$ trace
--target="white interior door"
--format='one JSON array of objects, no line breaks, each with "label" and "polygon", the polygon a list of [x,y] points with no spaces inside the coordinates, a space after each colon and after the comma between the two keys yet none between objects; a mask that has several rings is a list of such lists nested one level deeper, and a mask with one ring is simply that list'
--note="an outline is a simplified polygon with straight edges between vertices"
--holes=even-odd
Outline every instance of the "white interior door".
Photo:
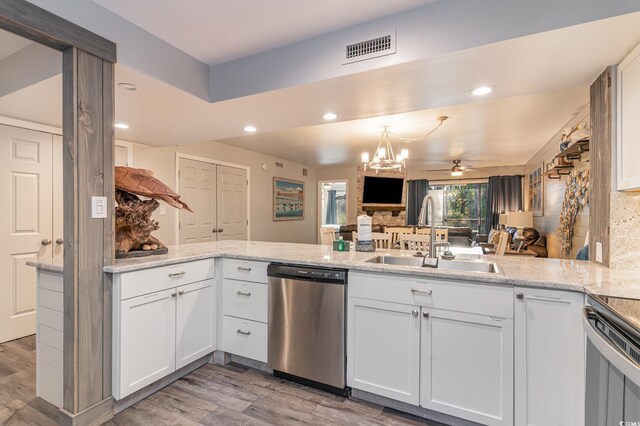
[{"label": "white interior door", "polygon": [[36,269],[25,265],[26,261],[38,259],[50,262],[53,258],[52,253],[52,135],[40,132],[0,125],[0,197],[3,201],[0,205],[0,237],[4,243],[0,245],[0,268],[3,272],[3,278],[0,282],[0,342],[11,340],[35,333],[36,279]]},{"label": "white interior door", "polygon": [[53,135],[53,144],[52,157],[53,161],[52,168],[52,180],[53,186],[52,190],[53,220],[52,245],[53,257],[53,261],[57,263],[62,263],[64,259],[63,230],[64,209],[63,190],[63,150],[62,146],[63,142],[61,135]]},{"label": "white interior door", "polygon": [[180,158],[179,163],[179,192],[181,199],[191,207],[194,213],[184,210],[180,210],[180,218],[179,243],[183,244],[200,242],[215,241],[216,221],[216,169],[214,164],[188,159]]},{"label": "white interior door", "polygon": [[247,170],[227,166],[217,165],[217,240],[246,240],[248,223],[247,220]]}]

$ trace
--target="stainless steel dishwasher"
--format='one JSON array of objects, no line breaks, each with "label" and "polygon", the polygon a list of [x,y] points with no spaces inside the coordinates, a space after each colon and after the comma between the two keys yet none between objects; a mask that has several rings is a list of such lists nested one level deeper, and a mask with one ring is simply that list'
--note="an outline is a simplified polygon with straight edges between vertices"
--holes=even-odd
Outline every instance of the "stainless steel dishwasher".
[{"label": "stainless steel dishwasher", "polygon": [[342,395],[348,395],[350,390],[346,386],[346,335],[345,322],[347,271],[343,270],[280,264],[270,264],[267,271],[268,279],[268,366],[274,370],[274,375]]}]

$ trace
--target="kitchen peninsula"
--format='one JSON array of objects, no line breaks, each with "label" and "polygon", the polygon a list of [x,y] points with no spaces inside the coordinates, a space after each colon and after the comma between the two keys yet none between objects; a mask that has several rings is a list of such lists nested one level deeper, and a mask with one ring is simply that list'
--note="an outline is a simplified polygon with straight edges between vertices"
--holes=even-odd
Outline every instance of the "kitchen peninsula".
[{"label": "kitchen peninsula", "polygon": [[[581,424],[584,411],[584,334],[581,327],[585,293],[622,297],[640,297],[640,281],[633,272],[611,270],[592,263],[568,260],[486,256],[482,260],[497,263],[498,273],[482,273],[374,263],[369,260],[382,254],[402,255],[393,251],[371,253],[331,251],[328,246],[265,242],[223,241],[171,247],[166,255],[120,260],[103,270],[113,276],[114,393],[119,411],[208,362],[225,362],[231,360],[267,370],[267,265],[271,262],[344,269],[348,270],[347,325],[347,385],[353,389],[353,396],[451,424],[478,423],[496,425],[524,424],[562,419],[562,424]],[[61,288],[62,266],[34,262],[39,270],[39,300],[46,301],[53,287]],[[39,315],[39,323],[49,319]]]}]

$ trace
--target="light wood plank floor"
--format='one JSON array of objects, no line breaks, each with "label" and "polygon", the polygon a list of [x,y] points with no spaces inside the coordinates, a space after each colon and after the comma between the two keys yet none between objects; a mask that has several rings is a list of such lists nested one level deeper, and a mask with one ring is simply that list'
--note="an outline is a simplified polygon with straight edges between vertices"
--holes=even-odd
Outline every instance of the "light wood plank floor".
[{"label": "light wood plank floor", "polygon": [[[275,425],[279,426],[296,425],[423,425],[440,426],[440,424],[364,402],[337,397],[324,392],[279,379],[257,370],[234,364],[224,365],[206,365],[117,415],[106,425],[223,425],[227,426],[242,425],[254,426]],[[0,425],[56,425],[57,408],[35,396],[35,337],[31,336],[0,345]]]}]

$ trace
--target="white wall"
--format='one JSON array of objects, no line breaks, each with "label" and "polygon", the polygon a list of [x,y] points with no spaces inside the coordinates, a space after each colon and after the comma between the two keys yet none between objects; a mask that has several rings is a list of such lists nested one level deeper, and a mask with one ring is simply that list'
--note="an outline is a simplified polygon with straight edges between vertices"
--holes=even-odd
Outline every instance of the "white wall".
[{"label": "white wall", "polygon": [[[159,179],[176,190],[176,153],[187,154],[250,167],[250,207],[249,218],[251,230],[251,240],[286,242],[315,243],[317,231],[316,201],[317,197],[317,175],[314,169],[308,168],[308,177],[302,174],[303,165],[216,142],[198,143],[159,148],[136,144],[133,145],[133,166],[152,170]],[[297,180],[305,182],[305,219],[300,221],[289,221],[273,222],[272,217],[272,188],[274,176]],[[159,215],[160,209],[155,212],[154,217],[160,224],[160,229],[153,234],[166,245],[176,245],[175,228],[178,218],[177,210],[167,205],[165,215]],[[284,164],[283,168],[275,167],[276,161]],[[263,171],[261,167],[262,163],[267,163],[267,170]]]}]

